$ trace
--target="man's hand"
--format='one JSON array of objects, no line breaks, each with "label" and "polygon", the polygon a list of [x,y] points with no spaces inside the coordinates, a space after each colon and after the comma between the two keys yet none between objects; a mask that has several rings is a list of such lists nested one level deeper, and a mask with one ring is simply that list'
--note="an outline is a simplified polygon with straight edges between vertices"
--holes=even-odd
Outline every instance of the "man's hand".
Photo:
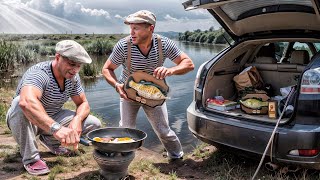
[{"label": "man's hand", "polygon": [[76,115],[70,123],[68,127],[76,131],[79,137],[80,137],[80,136],[82,132],[82,118],[80,116]]},{"label": "man's hand", "polygon": [[124,90],[124,84],[118,84],[118,86],[117,84],[115,88],[118,93],[119,93],[120,97],[125,99],[128,100],[128,98]]},{"label": "man's hand", "polygon": [[72,129],[71,128],[62,126],[63,127],[53,134],[53,135],[56,139],[60,141],[62,146],[73,146],[74,150],[77,150],[78,148],[78,144],[80,140],[80,138],[76,130]]},{"label": "man's hand", "polygon": [[173,73],[170,68],[168,68],[161,66],[163,67],[157,67],[154,71],[153,76],[158,79],[164,79],[165,77],[173,75]]}]

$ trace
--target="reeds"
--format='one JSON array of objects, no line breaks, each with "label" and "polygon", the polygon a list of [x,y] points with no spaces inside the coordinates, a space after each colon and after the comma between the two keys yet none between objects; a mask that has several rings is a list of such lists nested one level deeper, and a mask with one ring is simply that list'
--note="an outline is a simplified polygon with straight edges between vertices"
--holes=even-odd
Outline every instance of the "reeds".
[{"label": "reeds", "polygon": [[13,69],[19,64],[23,63],[36,62],[38,59],[37,53],[32,49],[30,49],[30,47],[23,46],[19,44],[17,44],[13,42],[8,42],[4,40],[0,39],[0,71],[8,71]]},{"label": "reeds", "polygon": [[99,39],[91,42],[90,44],[86,45],[86,48],[89,54],[101,55],[105,55],[111,53],[114,45],[115,43],[113,41],[109,40],[103,40]]}]

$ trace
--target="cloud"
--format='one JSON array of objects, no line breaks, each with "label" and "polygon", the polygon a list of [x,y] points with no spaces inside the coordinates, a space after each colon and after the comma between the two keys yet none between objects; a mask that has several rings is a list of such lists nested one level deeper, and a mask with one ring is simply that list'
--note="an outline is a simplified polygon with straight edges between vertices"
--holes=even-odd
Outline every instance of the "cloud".
[{"label": "cloud", "polygon": [[78,22],[92,24],[92,22],[98,22],[100,17],[101,18],[103,18],[99,20],[103,22],[106,19],[111,19],[109,12],[105,10],[101,9],[90,8],[86,7],[82,4],[73,0],[32,0],[25,3],[26,6],[33,9],[39,10],[39,11],[54,15],[58,17],[64,18],[68,20]]},{"label": "cloud", "polygon": [[117,13],[114,17],[118,19],[125,20],[126,17],[123,17],[118,14]]},{"label": "cloud", "polygon": [[110,19],[110,14],[106,11],[102,9],[98,10],[96,9],[84,8],[81,4],[81,12],[82,12],[91,16],[102,16],[106,18],[106,19]]},{"label": "cloud", "polygon": [[180,21],[176,18],[171,17],[168,13],[167,15],[165,15],[164,19],[170,21]]}]

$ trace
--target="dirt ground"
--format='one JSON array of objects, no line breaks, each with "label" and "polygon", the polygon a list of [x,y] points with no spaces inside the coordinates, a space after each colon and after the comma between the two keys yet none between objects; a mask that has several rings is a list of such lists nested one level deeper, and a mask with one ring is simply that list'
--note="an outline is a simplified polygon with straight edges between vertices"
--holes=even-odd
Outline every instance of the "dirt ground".
[{"label": "dirt ground", "polygon": [[[82,152],[79,159],[74,159],[74,157],[57,157],[49,153],[43,146],[38,143],[40,150],[41,156],[47,163],[51,170],[50,175],[40,176],[31,176],[24,170],[18,150],[17,145],[13,138],[6,128],[0,127],[0,152],[2,155],[0,159],[0,179],[77,179],[105,179],[100,175],[98,166],[92,155],[93,147],[88,147],[81,145],[79,147]],[[205,175],[207,174],[201,171],[201,168],[204,164],[205,159],[199,158],[191,154],[185,156],[183,161],[173,162],[175,163],[169,163],[167,159],[160,154],[142,147],[136,151],[135,159],[130,164],[128,172],[129,175],[127,179],[204,179],[210,179],[210,177]],[[213,145],[205,148],[208,153],[215,151]],[[58,165],[61,169],[57,168]]]}]

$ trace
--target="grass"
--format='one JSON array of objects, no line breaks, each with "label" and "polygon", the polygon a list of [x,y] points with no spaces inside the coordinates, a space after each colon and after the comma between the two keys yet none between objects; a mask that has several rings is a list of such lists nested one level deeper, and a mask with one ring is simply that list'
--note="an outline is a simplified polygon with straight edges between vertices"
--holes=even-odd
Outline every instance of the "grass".
[{"label": "grass", "polygon": [[194,149],[192,155],[196,157],[197,158],[201,159],[202,158],[206,158],[210,156],[210,153],[206,147],[209,146],[209,145],[205,143],[202,143]]},{"label": "grass", "polygon": [[147,173],[151,176],[154,176],[160,173],[160,172],[159,168],[155,167],[151,161],[149,160],[141,159],[143,160],[137,161],[139,162],[132,163],[130,164],[129,169],[130,172],[139,171],[146,173]]},{"label": "grass", "polygon": [[48,179],[50,180],[54,180],[57,175],[57,174],[62,173],[66,171],[65,169],[66,168],[61,165],[57,165],[55,166],[50,169],[50,174],[49,172]]},{"label": "grass", "polygon": [[169,173],[169,180],[174,180],[178,179],[178,177],[176,173],[177,172],[171,171],[173,172]]},{"label": "grass", "polygon": [[5,119],[7,111],[9,108],[9,106],[11,102],[13,96],[15,92],[11,89],[12,90],[8,89],[0,88],[0,102],[1,100],[0,107],[0,124],[2,127],[6,127],[6,123]]}]

